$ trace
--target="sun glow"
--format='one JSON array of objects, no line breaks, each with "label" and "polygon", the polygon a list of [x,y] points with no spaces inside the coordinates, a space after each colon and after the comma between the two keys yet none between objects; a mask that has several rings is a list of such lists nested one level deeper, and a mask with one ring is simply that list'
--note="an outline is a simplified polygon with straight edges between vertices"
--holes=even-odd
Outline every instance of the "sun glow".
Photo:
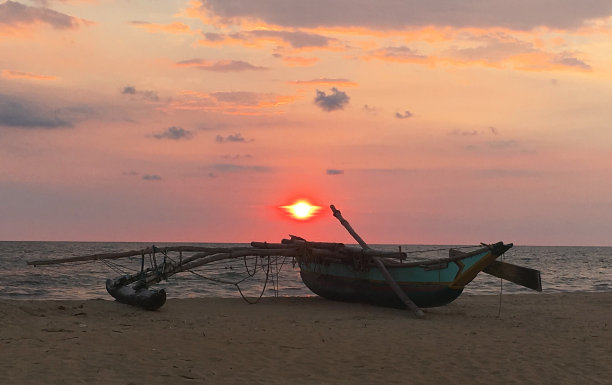
[{"label": "sun glow", "polygon": [[291,205],[280,206],[285,209],[289,215],[298,220],[305,220],[309,219],[315,215],[321,208],[320,206],[312,205],[306,200],[299,200]]}]

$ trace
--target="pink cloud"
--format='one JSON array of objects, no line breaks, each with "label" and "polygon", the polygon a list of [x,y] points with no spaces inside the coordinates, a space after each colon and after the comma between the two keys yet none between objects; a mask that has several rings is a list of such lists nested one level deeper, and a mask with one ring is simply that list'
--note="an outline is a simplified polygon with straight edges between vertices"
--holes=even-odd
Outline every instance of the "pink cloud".
[{"label": "pink cloud", "polygon": [[290,66],[298,67],[302,67],[311,66],[315,64],[319,61],[319,58],[315,57],[290,56],[285,56],[279,55],[285,63],[286,63]]},{"label": "pink cloud", "polygon": [[29,25],[38,24],[45,24],[50,26],[55,29],[75,29],[79,27],[83,24],[89,24],[90,22],[62,13],[53,10],[45,7],[34,7],[25,5],[18,2],[9,1],[0,4],[0,32],[3,26],[10,29],[19,29]]},{"label": "pink cloud", "polygon": [[248,115],[256,115],[275,112],[277,107],[291,103],[295,100],[295,96],[286,96],[268,93],[262,93],[242,91],[204,93],[192,91],[183,91],[171,101],[170,108],[178,110],[195,110],[213,112],[219,112],[225,114]]},{"label": "pink cloud", "polygon": [[433,0],[429,1],[411,0],[400,1],[386,0],[359,2],[357,6],[354,0],[313,0],[309,1],[297,0],[260,0],[256,2],[249,0],[203,0],[197,2],[193,11],[202,15],[209,21],[220,23],[261,22],[271,25],[296,28],[341,27],[363,27],[376,30],[407,29],[432,25],[442,27],[449,26],[457,28],[472,27],[486,28],[501,27],[517,30],[531,30],[538,27],[545,27],[563,29],[576,29],[593,19],[603,19],[612,15],[612,3],[607,0],[585,0],[578,5],[575,0],[556,0],[553,5],[549,0],[521,0],[510,2],[506,0],[478,0],[457,3],[452,6],[446,0]]},{"label": "pink cloud", "polygon": [[50,80],[56,80],[58,77],[30,73],[26,72],[15,71],[9,70],[4,70],[0,73],[0,77],[8,79],[15,79],[38,80],[46,81]]},{"label": "pink cloud", "polygon": [[237,72],[249,70],[265,70],[268,68],[253,65],[247,62],[238,60],[229,60],[209,61],[201,59],[191,59],[189,60],[181,61],[176,63],[176,66],[181,67],[187,67],[196,68],[201,70],[221,72]]},{"label": "pink cloud", "polygon": [[191,28],[186,24],[180,22],[176,22],[168,24],[158,24],[140,21],[132,21],[131,24],[138,28],[144,29],[151,33],[160,33],[183,34],[192,34],[197,32],[191,30]]},{"label": "pink cloud", "polygon": [[319,79],[304,80],[292,81],[291,84],[300,85],[326,86],[348,86],[346,87],[354,86],[358,86],[358,83],[349,80],[344,78],[317,78]]}]

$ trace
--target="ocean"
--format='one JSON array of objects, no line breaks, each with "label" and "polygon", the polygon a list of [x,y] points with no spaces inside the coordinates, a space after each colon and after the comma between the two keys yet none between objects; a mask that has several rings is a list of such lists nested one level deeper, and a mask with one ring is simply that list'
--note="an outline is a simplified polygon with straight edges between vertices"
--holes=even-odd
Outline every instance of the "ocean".
[{"label": "ocean", "polygon": [[[107,262],[98,261],[36,267],[27,265],[26,261],[145,249],[151,243],[54,242],[0,241],[0,298],[45,300],[52,299],[112,299],[105,289],[105,280],[138,271],[141,263],[141,256]],[[298,296],[310,296],[314,295],[300,280],[298,267],[293,265],[291,258],[277,258],[268,265],[254,259],[225,261],[172,276],[158,285],[165,288],[169,298],[217,297],[240,297],[238,286],[247,297]],[[612,247],[515,246],[503,256],[503,261],[541,270],[543,293],[612,291]],[[536,293],[527,289],[481,272],[466,288],[463,293],[477,294],[522,293]],[[423,245],[401,245],[402,251],[408,252],[409,259],[441,258],[447,256],[449,248],[457,246]],[[217,247],[249,246],[245,244],[233,244],[191,243],[198,246]],[[400,245],[372,245],[374,249],[396,251]],[[246,270],[254,276],[235,285],[247,276]],[[155,245],[159,247],[178,245],[171,243]]]}]

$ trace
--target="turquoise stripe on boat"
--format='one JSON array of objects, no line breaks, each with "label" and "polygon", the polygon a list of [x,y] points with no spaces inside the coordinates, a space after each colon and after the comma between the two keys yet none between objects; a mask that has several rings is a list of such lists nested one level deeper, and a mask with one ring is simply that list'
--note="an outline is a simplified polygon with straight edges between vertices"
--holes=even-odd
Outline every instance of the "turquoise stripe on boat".
[{"label": "turquoise stripe on boat", "polygon": [[[398,282],[409,282],[413,284],[426,283],[452,283],[460,270],[459,264],[450,261],[447,266],[436,270],[427,269],[426,266],[388,266],[388,269],[393,278]],[[301,263],[300,268],[307,271],[351,279],[375,281],[385,281],[384,277],[378,269],[373,267],[366,271],[356,271],[350,265],[332,262],[326,265],[313,263]],[[464,266],[462,271],[468,270],[490,252],[487,251],[482,253],[462,259],[461,262]]]}]

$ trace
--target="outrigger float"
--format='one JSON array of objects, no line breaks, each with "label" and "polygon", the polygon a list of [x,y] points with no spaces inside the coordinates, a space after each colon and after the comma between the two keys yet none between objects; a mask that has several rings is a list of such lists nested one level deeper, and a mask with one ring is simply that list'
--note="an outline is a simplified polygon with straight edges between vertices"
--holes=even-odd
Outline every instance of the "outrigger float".
[{"label": "outrigger float", "polygon": [[[106,280],[106,289],[117,301],[154,311],[164,305],[166,298],[165,289],[153,289],[153,285],[171,276],[220,261],[234,260],[248,257],[267,258],[269,267],[271,258],[290,257],[300,267],[300,275],[305,285],[317,295],[334,300],[371,303],[375,305],[410,309],[418,318],[423,316],[422,308],[446,305],[456,299],[464,289],[481,271],[531,289],[542,291],[540,271],[496,260],[514,245],[501,242],[484,245],[467,253],[454,248],[449,250],[449,257],[433,260],[407,261],[408,252],[396,252],[375,250],[369,247],[342,216],[341,212],[331,205],[332,213],[358,243],[360,247],[328,242],[311,242],[295,235],[278,243],[252,242],[249,247],[216,247],[178,246],[159,248],[154,246],[146,249],[117,253],[99,254],[49,260],[27,261],[28,265],[38,266],[89,261],[105,261],[142,255],[140,272]],[[151,259],[151,266],[145,269],[145,254],[161,253],[164,259],[158,263],[155,257]],[[178,258],[169,258],[169,252],[180,253]],[[182,253],[195,253],[185,258]]]}]

